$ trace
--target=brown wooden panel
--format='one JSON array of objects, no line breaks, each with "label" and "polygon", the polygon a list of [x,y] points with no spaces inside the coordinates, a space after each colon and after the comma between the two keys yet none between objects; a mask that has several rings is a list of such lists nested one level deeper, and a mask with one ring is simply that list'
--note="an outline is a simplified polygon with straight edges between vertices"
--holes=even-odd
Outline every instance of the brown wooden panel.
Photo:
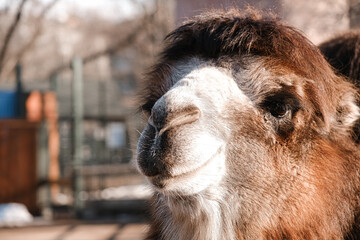
[{"label": "brown wooden panel", "polygon": [[0,120],[0,203],[13,202],[24,203],[33,214],[38,211],[36,195],[37,181],[36,153],[37,147],[37,142],[36,138],[37,132],[37,124],[29,122],[25,120]]}]

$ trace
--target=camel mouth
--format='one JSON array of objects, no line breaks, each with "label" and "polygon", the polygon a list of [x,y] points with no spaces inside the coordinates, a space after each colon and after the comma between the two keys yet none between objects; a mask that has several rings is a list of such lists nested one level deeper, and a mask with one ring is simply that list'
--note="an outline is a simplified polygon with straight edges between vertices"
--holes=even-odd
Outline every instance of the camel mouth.
[{"label": "camel mouth", "polygon": [[182,179],[191,178],[191,176],[195,176],[203,167],[205,165],[209,162],[212,160],[210,160],[203,163],[205,164],[195,169],[193,169],[187,172],[182,173],[177,175],[163,174],[159,174],[155,176],[151,177],[148,177],[148,178],[154,186],[160,189],[162,189],[166,188],[167,185],[172,183],[172,182],[181,180]]},{"label": "camel mouth", "polygon": [[[224,148],[220,146],[211,157],[205,161],[200,165],[192,169],[188,169],[179,173],[174,174],[166,173],[161,173],[155,176],[148,176],[147,178],[152,185],[159,191],[164,193],[169,192],[180,192],[191,193],[192,191],[187,190],[183,191],[181,190],[191,188],[197,185],[205,186],[210,185],[212,181],[216,181],[216,176],[221,174],[225,165],[223,160],[224,158]],[[210,179],[213,177],[215,179]]]},{"label": "camel mouth", "polygon": [[182,173],[178,175],[174,175],[164,174],[165,175],[160,174],[152,177],[147,177],[153,186],[154,185],[158,190],[163,191],[170,190],[171,192],[172,185],[178,185],[181,183],[179,182],[188,181],[190,182],[193,177],[194,179],[197,175],[211,160],[209,160],[200,167],[191,170],[187,172]]}]

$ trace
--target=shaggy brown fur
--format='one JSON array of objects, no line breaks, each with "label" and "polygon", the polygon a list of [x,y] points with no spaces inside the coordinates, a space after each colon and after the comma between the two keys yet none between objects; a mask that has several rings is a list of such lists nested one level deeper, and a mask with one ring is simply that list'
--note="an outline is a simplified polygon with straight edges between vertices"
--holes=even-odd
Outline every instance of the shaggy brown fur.
[{"label": "shaggy brown fur", "polygon": [[348,32],[335,37],[319,45],[320,50],[331,65],[341,74],[347,77],[360,89],[360,30],[355,31]]},{"label": "shaggy brown fur", "polygon": [[[334,67],[336,72],[344,76],[351,82],[360,90],[360,30],[353,30],[355,31],[348,32],[335,37],[319,45],[321,51],[329,63]],[[360,141],[360,120],[355,125],[353,130],[354,132],[354,139],[358,144]]]},{"label": "shaggy brown fur", "polygon": [[[355,106],[357,94],[353,86],[340,77],[336,76],[317,48],[296,30],[281,23],[273,17],[265,16],[255,12],[243,13],[236,10],[225,12],[212,12],[201,15],[189,21],[168,35],[165,42],[166,46],[159,60],[147,77],[142,95],[141,108],[149,114],[155,104],[174,84],[171,80],[172,69],[178,62],[185,62],[194,56],[209,62],[214,66],[229,70],[240,88],[251,100],[256,108],[253,114],[246,113],[236,105],[228,107],[226,120],[232,128],[232,135],[228,140],[226,165],[227,177],[221,182],[222,196],[220,200],[208,192],[194,196],[167,196],[160,192],[155,193],[153,199],[153,218],[147,239],[165,239],[178,229],[187,229],[195,232],[196,228],[208,228],[212,226],[201,226],[196,224],[209,222],[199,199],[215,199],[221,207],[222,226],[235,226],[235,229],[223,229],[221,238],[245,239],[360,239],[359,229],[360,223],[360,153],[358,147],[351,138],[351,130],[358,115],[358,110]],[[267,80],[263,80],[261,69],[268,69],[272,75],[281,78],[292,78],[293,86],[282,86],[281,92],[266,88]],[[139,144],[139,164],[144,168],[152,168],[146,161],[148,147],[153,144],[153,135],[145,131]],[[285,121],[276,121],[276,114],[282,111],[273,106],[279,102],[291,107],[292,115]],[[188,232],[180,232],[177,236],[189,236],[193,236]],[[159,173],[166,168],[158,168],[155,172]],[[199,236],[192,239],[203,239]]]}]

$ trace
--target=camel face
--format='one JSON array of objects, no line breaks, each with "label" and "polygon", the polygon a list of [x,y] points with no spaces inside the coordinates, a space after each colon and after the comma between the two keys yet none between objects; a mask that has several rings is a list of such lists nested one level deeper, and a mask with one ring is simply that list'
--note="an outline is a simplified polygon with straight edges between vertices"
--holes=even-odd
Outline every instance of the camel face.
[{"label": "camel face", "polygon": [[[141,135],[138,146],[138,165],[141,172],[145,175],[156,190],[169,195],[189,195],[198,193],[210,187],[219,189],[221,181],[235,169],[228,169],[232,167],[243,168],[235,171],[243,175],[242,180],[247,181],[247,175],[271,176],[274,170],[273,159],[284,157],[268,149],[270,143],[275,149],[277,142],[290,141],[295,128],[302,134],[306,131],[304,110],[307,103],[301,101],[305,94],[301,86],[302,82],[291,72],[284,73],[280,76],[270,72],[254,59],[244,61],[244,66],[232,72],[222,66],[216,66],[210,61],[194,58],[187,61],[182,61],[173,67],[169,80],[172,84],[164,95],[159,98],[152,107],[147,126]],[[260,168],[254,170],[254,166]],[[251,71],[246,69],[257,69]]]}]

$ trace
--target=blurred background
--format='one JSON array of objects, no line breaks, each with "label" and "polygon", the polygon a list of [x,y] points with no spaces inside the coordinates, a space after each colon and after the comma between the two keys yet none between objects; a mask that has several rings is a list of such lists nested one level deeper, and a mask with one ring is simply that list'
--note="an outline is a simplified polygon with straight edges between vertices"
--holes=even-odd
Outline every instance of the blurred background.
[{"label": "blurred background", "polygon": [[135,162],[136,145],[138,137],[146,120],[137,110],[135,97],[144,73],[156,60],[156,56],[162,46],[162,41],[166,34],[188,18],[210,8],[222,8],[251,6],[278,14],[285,22],[298,28],[312,41],[317,44],[337,34],[360,26],[360,0],[300,0],[296,2],[289,0],[124,0],[0,0],[0,239],[37,239],[141,239],[146,229],[148,202],[151,192],[144,178],[137,173]]}]

